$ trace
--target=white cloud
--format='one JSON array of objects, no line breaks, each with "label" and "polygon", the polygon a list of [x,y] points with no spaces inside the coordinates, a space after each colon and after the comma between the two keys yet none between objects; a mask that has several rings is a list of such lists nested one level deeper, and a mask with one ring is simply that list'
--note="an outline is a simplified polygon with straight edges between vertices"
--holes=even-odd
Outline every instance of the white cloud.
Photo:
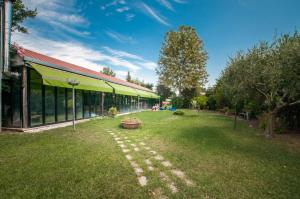
[{"label": "white cloud", "polygon": [[123,51],[111,49],[112,48],[105,46],[107,47],[103,47],[104,49],[113,55],[118,56],[116,57],[121,57],[126,58],[140,60],[144,60],[143,58],[137,55],[136,55]]},{"label": "white cloud", "polygon": [[79,26],[84,27],[90,24],[82,15],[80,15],[75,7],[75,0],[66,0],[62,2],[59,0],[24,0],[24,4],[28,7],[34,9],[36,8],[38,12],[36,19],[42,20],[44,22],[54,27],[56,31],[66,31],[70,33],[74,34],[78,36],[86,36],[90,34],[86,31],[81,32],[77,30],[74,26],[78,27]]},{"label": "white cloud", "polygon": [[172,11],[174,11],[174,9],[171,3],[167,0],[157,0],[159,3],[168,9]]},{"label": "white cloud", "polygon": [[158,66],[157,63],[156,63],[149,61],[145,61],[143,62],[139,62],[139,64],[137,65],[139,65],[150,70],[154,71],[157,66]]},{"label": "white cloud", "polygon": [[117,12],[122,13],[128,11],[130,8],[127,6],[123,6],[125,7],[117,8],[116,10]]},{"label": "white cloud", "polygon": [[133,20],[133,19],[135,16],[135,14],[129,13],[130,14],[126,14],[126,21],[128,21],[128,22]]},{"label": "white cloud", "polygon": [[159,16],[159,15],[155,10],[146,4],[145,3],[141,3],[142,8],[144,12],[145,12],[154,19],[160,23],[167,26],[171,26],[170,25],[164,18],[165,17]]},{"label": "white cloud", "polygon": [[132,38],[133,37],[123,35],[119,33],[109,30],[105,31],[106,34],[107,35],[116,41],[122,43],[128,43],[133,44],[137,42]]},{"label": "white cloud", "polygon": [[109,65],[128,68],[133,71],[139,70],[140,68],[139,66],[128,60],[112,55],[103,53],[102,51],[92,49],[86,47],[80,43],[76,42],[51,40],[40,36],[33,31],[31,34],[13,33],[12,41],[24,47],[43,54],[68,62],[97,71],[101,70],[103,65]]},{"label": "white cloud", "polygon": [[119,5],[125,5],[126,3],[126,1],[124,0],[115,0],[111,2],[101,6],[102,11],[103,10],[106,10],[107,8],[112,7]]}]

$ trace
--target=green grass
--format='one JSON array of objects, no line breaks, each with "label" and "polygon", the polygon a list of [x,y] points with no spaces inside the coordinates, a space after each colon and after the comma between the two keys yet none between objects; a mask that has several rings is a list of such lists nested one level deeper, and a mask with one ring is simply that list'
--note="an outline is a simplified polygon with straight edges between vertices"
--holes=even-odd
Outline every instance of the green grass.
[{"label": "green grass", "polygon": [[[257,130],[250,128],[243,122],[239,121],[237,130],[232,130],[233,122],[231,118],[211,113],[185,111],[185,116],[174,116],[171,112],[164,111],[160,112],[146,112],[133,114],[144,122],[141,129],[130,131],[118,128],[122,117],[111,119],[95,120],[77,125],[77,131],[73,132],[71,127],[52,130],[37,134],[7,135],[0,135],[0,198],[155,198],[159,187],[162,194],[172,198],[300,198],[300,150],[291,150],[286,143],[265,139]],[[139,186],[135,173],[115,141],[104,129],[111,129],[115,132],[119,131],[133,140],[144,138],[146,144],[170,161],[177,168],[183,171],[196,185],[192,187],[187,186],[179,179],[170,175],[178,188],[180,192],[173,194],[159,178],[157,171],[151,172],[143,167],[145,174],[149,180],[148,186],[143,187]],[[146,152],[142,151],[135,156],[137,162],[142,164]],[[160,163],[154,162],[156,169],[168,172]]]}]

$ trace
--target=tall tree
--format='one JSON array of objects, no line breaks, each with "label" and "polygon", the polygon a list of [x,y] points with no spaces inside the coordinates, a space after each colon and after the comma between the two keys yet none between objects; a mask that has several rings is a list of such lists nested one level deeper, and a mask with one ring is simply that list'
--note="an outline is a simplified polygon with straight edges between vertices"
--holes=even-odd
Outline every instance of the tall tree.
[{"label": "tall tree", "polygon": [[130,82],[131,82],[131,78],[132,80],[130,73],[130,71],[128,71],[126,78],[127,81]]},{"label": "tall tree", "polygon": [[101,71],[100,72],[109,76],[115,77],[116,75],[116,74],[113,70],[108,67],[103,67],[103,70]]},{"label": "tall tree", "polygon": [[22,1],[23,0],[14,0],[13,5],[12,22],[12,31],[18,31],[24,33],[28,33],[28,29],[23,26],[22,27],[22,22],[27,18],[34,18],[37,14],[37,9],[31,10],[26,7],[25,6]]},{"label": "tall tree", "polygon": [[171,31],[166,33],[165,40],[162,45],[160,53],[159,66],[156,71],[159,76],[160,82],[166,86],[178,90],[180,95],[183,95],[183,91],[203,86],[207,79],[207,73],[205,68],[206,62],[208,58],[207,53],[204,48],[203,42],[198,36],[194,28],[186,26],[180,26],[177,31]]},{"label": "tall tree", "polygon": [[173,93],[172,93],[171,89],[160,83],[159,82],[156,88],[158,94],[161,98],[162,102],[163,101],[172,96]]}]

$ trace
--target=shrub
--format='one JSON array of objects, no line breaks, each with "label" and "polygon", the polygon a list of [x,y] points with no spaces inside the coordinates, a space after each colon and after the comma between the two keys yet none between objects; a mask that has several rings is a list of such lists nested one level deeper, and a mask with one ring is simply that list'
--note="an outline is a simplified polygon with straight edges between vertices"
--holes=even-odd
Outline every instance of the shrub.
[{"label": "shrub", "polygon": [[179,97],[175,97],[173,98],[172,99],[172,106],[176,108],[182,108],[184,103],[184,102],[183,98]]},{"label": "shrub", "polygon": [[116,107],[111,107],[108,112],[109,116],[114,117],[116,116],[118,112]]},{"label": "shrub", "polygon": [[178,110],[174,112],[173,115],[184,115],[184,113],[185,112],[181,111]]}]

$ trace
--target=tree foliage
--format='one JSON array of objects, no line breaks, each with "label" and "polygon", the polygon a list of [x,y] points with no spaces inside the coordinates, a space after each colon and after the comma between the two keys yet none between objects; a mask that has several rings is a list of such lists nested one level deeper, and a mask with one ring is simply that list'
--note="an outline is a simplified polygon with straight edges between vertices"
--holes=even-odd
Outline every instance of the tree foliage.
[{"label": "tree foliage", "polygon": [[203,42],[198,36],[194,28],[186,26],[180,26],[177,31],[171,31],[166,34],[165,39],[162,45],[160,53],[159,66],[156,71],[159,76],[160,82],[166,86],[179,91],[180,96],[183,96],[183,91],[203,86],[206,81],[207,77],[205,66],[208,58],[207,53],[204,48]]},{"label": "tree foliage", "polygon": [[162,101],[166,101],[165,100],[173,95],[173,91],[172,93],[171,89],[160,83],[159,82],[156,88],[158,94],[161,98]]},{"label": "tree foliage", "polygon": [[[293,35],[286,34],[275,40],[270,44],[266,42],[262,42],[258,45],[250,49],[246,53],[238,52],[234,57],[230,58],[226,68],[217,82],[215,93],[218,99],[218,94],[223,98],[228,100],[230,105],[235,105],[239,102],[243,102],[246,108],[259,108],[267,112],[268,118],[266,132],[268,136],[273,136],[275,124],[275,116],[284,108],[300,104],[300,36],[296,31]],[[256,102],[259,101],[260,105]]]},{"label": "tree foliage", "polygon": [[28,18],[32,18],[36,17],[37,13],[37,9],[33,10],[31,10],[24,5],[22,1],[23,0],[15,0],[13,3],[12,21],[12,31],[18,31],[24,33],[28,33],[28,29],[23,26],[22,25],[23,21]]},{"label": "tree foliage", "polygon": [[138,78],[134,79],[132,78],[129,71],[128,72],[126,77],[126,81],[142,86],[147,88],[151,90],[153,90],[154,85],[151,83],[145,83],[144,81],[140,81]]},{"label": "tree foliage", "polygon": [[108,67],[103,67],[102,71],[100,71],[100,72],[109,76],[115,77],[116,75],[116,74],[113,70]]}]

